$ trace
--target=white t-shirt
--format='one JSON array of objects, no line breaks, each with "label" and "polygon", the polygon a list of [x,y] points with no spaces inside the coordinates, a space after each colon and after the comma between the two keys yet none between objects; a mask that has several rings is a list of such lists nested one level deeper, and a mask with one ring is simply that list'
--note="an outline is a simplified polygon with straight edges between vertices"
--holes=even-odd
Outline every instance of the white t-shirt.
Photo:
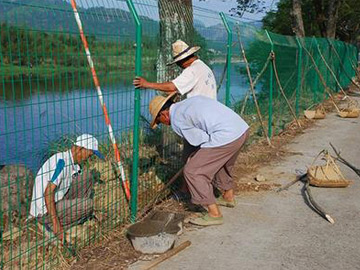
[{"label": "white t-shirt", "polygon": [[34,185],[30,210],[30,214],[34,217],[42,216],[47,213],[47,209],[45,204],[44,193],[49,181],[57,186],[55,190],[55,202],[61,200],[68,191],[70,187],[74,174],[79,173],[80,169],[80,166],[75,164],[74,163],[72,155],[71,150],[66,151],[58,153],[50,157],[43,165],[40,169],[36,176]]},{"label": "white t-shirt", "polygon": [[197,59],[188,67],[184,69],[182,73],[176,78],[172,81],[181,95],[187,95],[187,97],[191,97],[199,95],[205,96],[213,99],[217,101],[217,90],[216,83],[214,75],[212,71],[204,62],[199,59]]}]

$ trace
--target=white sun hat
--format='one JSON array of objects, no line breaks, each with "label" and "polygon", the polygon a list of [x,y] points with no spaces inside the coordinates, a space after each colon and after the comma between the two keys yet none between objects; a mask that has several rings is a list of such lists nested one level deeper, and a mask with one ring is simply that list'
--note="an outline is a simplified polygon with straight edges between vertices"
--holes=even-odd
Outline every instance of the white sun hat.
[{"label": "white sun hat", "polygon": [[92,150],[95,155],[102,159],[105,159],[103,155],[99,152],[98,147],[98,143],[97,139],[93,136],[89,134],[83,134],[79,136],[78,136],[75,143],[76,146],[82,147],[89,150]]},{"label": "white sun hat", "polygon": [[167,64],[168,65],[174,64],[175,63],[193,54],[199,50],[200,50],[200,47],[198,46],[194,46],[192,47],[187,44],[183,41],[179,39],[180,40],[178,40],[172,44],[172,49],[173,61]]}]

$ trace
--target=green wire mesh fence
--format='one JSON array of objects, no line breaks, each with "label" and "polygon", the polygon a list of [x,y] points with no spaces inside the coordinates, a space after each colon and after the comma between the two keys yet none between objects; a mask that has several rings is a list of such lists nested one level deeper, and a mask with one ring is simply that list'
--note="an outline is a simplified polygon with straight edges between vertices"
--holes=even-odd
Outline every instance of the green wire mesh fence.
[{"label": "green wire mesh fence", "polygon": [[[182,72],[177,66],[165,66],[171,59],[171,43],[180,38],[192,45],[202,46],[198,56],[214,70],[218,86],[218,100],[230,106],[250,123],[254,140],[264,137],[265,133],[270,137],[279,133],[296,117],[301,117],[303,110],[326,99],[325,85],[334,93],[350,85],[356,73],[358,49],[352,45],[334,40],[307,37],[302,39],[280,35],[262,30],[257,23],[244,22],[225,14],[189,5],[192,1],[139,0],[135,1],[105,0],[76,0],[78,10],[111,121],[127,179],[131,180],[131,201],[126,201],[114,152],[77,26],[70,0],[29,1],[13,0],[0,0],[0,78],[1,82],[0,113],[0,267],[6,269],[58,268],[73,252],[98,240],[103,235],[122,224],[136,219],[181,166],[182,141],[167,127],[149,130],[148,103],[157,93],[152,90],[133,90],[132,81],[135,75],[141,75],[152,81],[169,81]],[[73,221],[66,229],[67,252],[61,247],[44,220],[29,216],[35,178],[45,179],[53,170],[38,170],[55,153],[68,153],[77,136],[88,132],[99,140],[99,149],[105,156],[105,162],[93,158],[82,165],[82,173],[75,177],[81,177],[92,186],[87,199],[91,201],[91,214],[84,219],[78,214],[81,203],[79,198],[72,199]],[[257,111],[257,104],[266,128],[262,130]]]}]

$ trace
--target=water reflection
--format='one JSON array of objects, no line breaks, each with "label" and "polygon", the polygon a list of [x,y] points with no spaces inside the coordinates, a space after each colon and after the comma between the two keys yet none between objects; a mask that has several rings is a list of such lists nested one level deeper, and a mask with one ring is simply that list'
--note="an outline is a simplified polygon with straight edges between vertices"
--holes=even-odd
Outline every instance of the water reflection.
[{"label": "water reflection", "polygon": [[[2,93],[0,103],[0,164],[5,164],[21,162],[25,164],[35,171],[39,168],[42,156],[51,142],[64,135],[70,135],[82,133],[91,133],[103,140],[107,140],[107,130],[96,92],[93,86],[91,75],[87,73],[70,73],[44,78],[37,76],[6,78],[2,79]],[[102,85],[104,98],[113,127],[115,133],[117,137],[133,128],[134,100],[134,90],[131,84],[133,76],[133,71],[126,74],[112,73],[100,74],[99,79]],[[231,75],[231,84],[232,100],[239,100],[246,90],[246,79],[234,70]],[[145,118],[149,118],[147,104],[157,92],[150,90],[141,90],[141,113]],[[215,75],[218,82],[222,73],[223,64],[213,66]],[[218,94],[218,99],[223,102],[225,97],[225,80]],[[155,75],[145,74],[150,78]]]}]

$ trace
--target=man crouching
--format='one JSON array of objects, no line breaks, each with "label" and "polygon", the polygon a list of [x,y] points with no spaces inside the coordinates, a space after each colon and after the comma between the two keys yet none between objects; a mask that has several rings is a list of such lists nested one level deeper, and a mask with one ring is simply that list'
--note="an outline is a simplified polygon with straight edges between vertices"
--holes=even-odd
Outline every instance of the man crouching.
[{"label": "man crouching", "polygon": [[30,210],[31,216],[37,218],[40,223],[44,225],[47,231],[53,231],[62,242],[64,239],[64,228],[76,224],[92,215],[93,209],[93,201],[90,197],[92,190],[93,182],[90,175],[81,172],[80,164],[88,159],[94,154],[102,159],[104,159],[98,150],[98,141],[92,135],[86,134],[77,137],[75,144],[67,151],[55,154],[48,159],[42,166],[37,174],[34,185]]},{"label": "man crouching", "polygon": [[[219,225],[223,223],[223,218],[218,206],[234,207],[235,203],[233,186],[232,169],[242,146],[247,139],[249,126],[240,116],[224,105],[212,99],[201,96],[192,97],[178,103],[174,103],[175,93],[166,97],[156,96],[150,103],[149,110],[153,118],[151,124],[151,128],[156,128],[157,124],[161,123],[167,125],[171,125],[172,129],[180,136],[186,139],[191,145],[200,147],[188,159],[184,168],[184,177],[190,191],[192,203],[201,205],[207,207],[208,213],[198,218],[191,220],[191,223],[202,226]],[[213,186],[223,191],[222,196],[216,200],[213,191]]]}]

